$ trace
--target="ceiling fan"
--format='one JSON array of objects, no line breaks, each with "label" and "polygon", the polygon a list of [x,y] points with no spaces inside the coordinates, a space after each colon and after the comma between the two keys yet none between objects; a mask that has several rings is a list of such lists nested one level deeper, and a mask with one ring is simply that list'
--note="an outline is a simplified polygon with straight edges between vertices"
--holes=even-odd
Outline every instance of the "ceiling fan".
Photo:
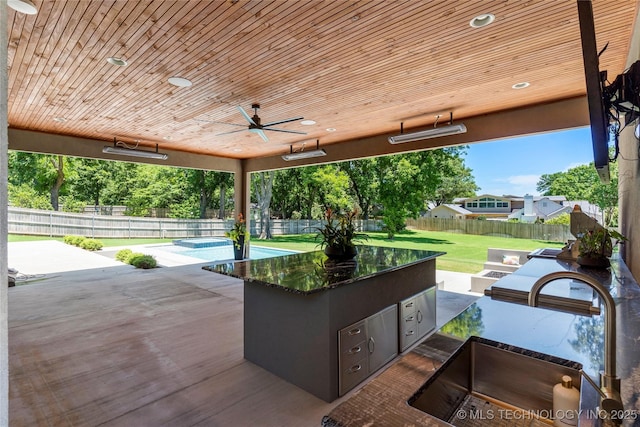
[{"label": "ceiling fan", "polygon": [[[256,103],[251,105],[254,110],[254,114],[252,118],[241,106],[237,106],[237,108],[243,116],[249,123],[248,128],[244,129],[226,132],[217,135],[226,135],[247,130],[259,135],[263,140],[264,142],[268,142],[269,140],[264,131],[273,131],[305,135],[305,132],[296,131],[274,128],[272,126],[294,121],[303,120],[303,117],[296,117],[262,124],[257,112],[261,105]],[[246,125],[235,124],[231,123],[223,123],[229,125],[245,127]],[[221,123],[223,122],[216,122],[204,120],[197,120],[200,121],[205,121],[215,123]]]}]

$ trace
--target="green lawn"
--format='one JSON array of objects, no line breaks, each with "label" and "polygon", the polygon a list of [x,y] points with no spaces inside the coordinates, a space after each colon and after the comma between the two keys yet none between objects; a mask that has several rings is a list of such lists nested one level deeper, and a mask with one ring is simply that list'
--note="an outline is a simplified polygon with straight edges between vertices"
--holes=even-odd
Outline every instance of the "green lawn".
[{"label": "green lawn", "polygon": [[[386,233],[378,232],[369,232],[367,244],[378,246],[395,247],[447,252],[444,256],[438,258],[437,263],[438,269],[467,273],[476,273],[481,271],[487,255],[487,248],[495,248],[529,250],[546,247],[551,248],[562,248],[562,243],[537,240],[520,239],[438,232],[422,231],[405,231],[398,235],[392,240],[386,239]],[[255,237],[251,241],[252,245],[304,251],[319,250],[314,233],[304,235],[293,235],[277,236],[270,240],[259,240]],[[169,242],[173,239],[99,239],[107,247]],[[44,236],[33,236],[9,235],[8,242],[44,240],[58,240],[62,242],[62,238],[52,238]]]},{"label": "green lawn", "polygon": [[[487,248],[496,248],[526,250],[533,250],[539,248],[562,248],[564,243],[534,240],[472,235],[453,233],[411,230],[398,235],[392,240],[386,239],[386,233],[378,232],[368,232],[369,239],[366,243],[371,245],[447,252],[444,256],[437,258],[437,269],[467,273],[476,273],[481,271],[487,255]],[[277,236],[270,240],[259,240],[254,237],[251,241],[253,245],[303,251],[318,250],[318,243],[314,240],[315,234],[308,235],[293,235]]]}]

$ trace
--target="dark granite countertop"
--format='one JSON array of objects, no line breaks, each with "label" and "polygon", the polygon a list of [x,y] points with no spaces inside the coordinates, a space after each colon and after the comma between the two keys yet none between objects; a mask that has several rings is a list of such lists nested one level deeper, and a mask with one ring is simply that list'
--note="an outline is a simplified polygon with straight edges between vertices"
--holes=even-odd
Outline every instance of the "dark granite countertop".
[{"label": "dark granite countertop", "polygon": [[[449,425],[408,405],[407,401],[454,351],[472,335],[581,363],[586,372],[598,381],[598,373],[603,369],[604,347],[603,328],[604,314],[586,316],[498,300],[485,295],[419,345],[400,357],[383,372],[334,409],[324,421],[325,426],[408,425],[444,426]],[[613,260],[609,273],[590,272],[602,277],[616,303],[617,317],[617,374],[622,383],[621,397],[629,416],[624,423],[625,427],[640,425],[640,288],[622,261]],[[556,271],[575,271],[579,268],[576,263],[544,259],[534,259],[525,264],[521,275],[530,277],[530,286],[542,275]],[[581,408],[594,408],[597,403],[597,393],[588,385],[584,385]],[[581,415],[580,427],[597,425],[596,419],[590,418],[585,409],[585,415]]]},{"label": "dark granite countertop", "polygon": [[337,262],[328,259],[322,251],[307,252],[269,258],[216,264],[204,266],[203,269],[271,287],[277,288],[294,293],[307,294],[323,291],[412,265],[431,260],[446,253],[431,251],[369,246],[358,246],[358,253],[353,260]]}]

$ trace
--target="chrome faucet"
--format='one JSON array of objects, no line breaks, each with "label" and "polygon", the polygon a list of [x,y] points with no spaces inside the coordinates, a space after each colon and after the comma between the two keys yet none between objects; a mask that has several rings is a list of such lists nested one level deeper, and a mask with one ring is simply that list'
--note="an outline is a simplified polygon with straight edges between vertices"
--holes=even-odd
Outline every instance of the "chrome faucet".
[{"label": "chrome faucet", "polygon": [[[604,339],[605,343],[604,356],[604,370],[600,376],[600,388],[596,388],[600,395],[600,410],[610,415],[616,411],[623,411],[623,406],[620,394],[621,385],[620,380],[616,375],[616,314],[615,303],[607,288],[595,279],[582,273],[567,271],[560,271],[547,274],[541,277],[535,282],[528,295],[528,304],[533,307],[537,307],[540,292],[544,286],[557,279],[571,279],[583,282],[591,287],[599,296],[605,307],[605,324]],[[590,384],[595,385],[594,381],[589,379]],[[607,417],[616,420],[616,416]]]}]

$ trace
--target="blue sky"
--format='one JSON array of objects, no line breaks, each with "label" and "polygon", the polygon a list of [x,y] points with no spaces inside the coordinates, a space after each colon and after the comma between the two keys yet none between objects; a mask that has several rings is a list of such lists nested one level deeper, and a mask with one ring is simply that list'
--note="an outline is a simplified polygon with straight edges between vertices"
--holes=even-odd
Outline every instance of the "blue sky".
[{"label": "blue sky", "polygon": [[541,175],[565,171],[570,168],[583,164],[587,164],[593,161],[593,152],[591,144],[591,135],[589,127],[575,129],[524,137],[473,144],[469,145],[465,159],[465,165],[471,169],[476,183],[481,188],[476,194],[509,195],[522,196],[526,194],[539,195],[536,185]]}]

